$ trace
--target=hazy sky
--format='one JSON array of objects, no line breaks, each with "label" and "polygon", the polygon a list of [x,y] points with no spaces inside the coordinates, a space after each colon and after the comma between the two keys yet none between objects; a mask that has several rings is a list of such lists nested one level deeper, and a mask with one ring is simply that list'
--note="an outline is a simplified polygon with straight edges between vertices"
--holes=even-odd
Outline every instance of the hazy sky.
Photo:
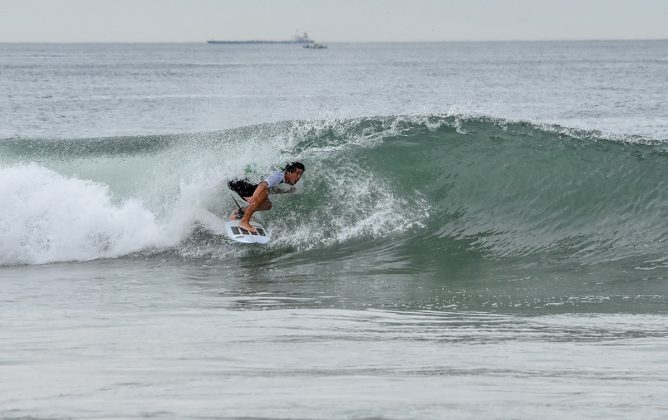
[{"label": "hazy sky", "polygon": [[308,31],[312,38],[323,42],[374,41],[503,40],[584,39],[619,39],[668,38],[668,0],[262,0],[0,0],[0,42],[202,42],[208,39],[287,39],[298,30]]}]

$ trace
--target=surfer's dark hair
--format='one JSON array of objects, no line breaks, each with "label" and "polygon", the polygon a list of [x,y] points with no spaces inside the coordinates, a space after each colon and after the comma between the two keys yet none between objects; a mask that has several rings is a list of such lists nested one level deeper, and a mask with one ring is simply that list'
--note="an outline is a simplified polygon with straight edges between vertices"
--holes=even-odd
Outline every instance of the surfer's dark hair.
[{"label": "surfer's dark hair", "polygon": [[285,169],[286,172],[293,172],[297,169],[302,169],[300,170],[305,171],[305,167],[304,167],[303,163],[302,163],[298,161],[293,161],[293,162],[286,164]]}]

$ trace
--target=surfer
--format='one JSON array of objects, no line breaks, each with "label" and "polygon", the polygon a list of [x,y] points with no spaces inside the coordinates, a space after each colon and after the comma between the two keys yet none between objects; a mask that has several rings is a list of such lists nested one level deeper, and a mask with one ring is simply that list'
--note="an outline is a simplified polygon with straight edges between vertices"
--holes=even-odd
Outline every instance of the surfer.
[{"label": "surfer", "polygon": [[258,184],[254,184],[245,179],[236,179],[228,182],[228,187],[244,199],[248,204],[248,206],[235,212],[230,216],[230,220],[235,220],[239,217],[242,217],[239,225],[242,228],[255,233],[256,229],[249,223],[252,216],[256,211],[263,211],[268,210],[273,206],[268,197],[269,192],[275,193],[292,192],[296,189],[292,187],[286,191],[276,189],[275,187],[282,183],[294,185],[299,181],[305,169],[304,165],[301,162],[296,161],[288,163],[284,169],[271,174]]}]

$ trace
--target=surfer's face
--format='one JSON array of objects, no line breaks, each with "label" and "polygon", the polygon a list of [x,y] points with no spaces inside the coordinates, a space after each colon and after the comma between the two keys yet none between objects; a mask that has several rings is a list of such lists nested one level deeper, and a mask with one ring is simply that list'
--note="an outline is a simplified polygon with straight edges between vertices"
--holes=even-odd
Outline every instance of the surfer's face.
[{"label": "surfer's face", "polygon": [[293,185],[297,183],[300,179],[303,173],[302,169],[297,168],[294,171],[285,173],[285,180],[287,184]]}]

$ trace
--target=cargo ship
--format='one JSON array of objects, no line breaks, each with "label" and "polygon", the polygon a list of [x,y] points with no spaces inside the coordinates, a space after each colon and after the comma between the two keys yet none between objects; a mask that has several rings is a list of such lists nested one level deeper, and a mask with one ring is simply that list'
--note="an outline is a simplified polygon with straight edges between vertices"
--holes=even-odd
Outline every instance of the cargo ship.
[{"label": "cargo ship", "polygon": [[307,45],[315,43],[309,37],[306,31],[301,35],[297,34],[293,36],[293,38],[289,40],[208,40],[207,43],[210,44],[302,44]]}]

